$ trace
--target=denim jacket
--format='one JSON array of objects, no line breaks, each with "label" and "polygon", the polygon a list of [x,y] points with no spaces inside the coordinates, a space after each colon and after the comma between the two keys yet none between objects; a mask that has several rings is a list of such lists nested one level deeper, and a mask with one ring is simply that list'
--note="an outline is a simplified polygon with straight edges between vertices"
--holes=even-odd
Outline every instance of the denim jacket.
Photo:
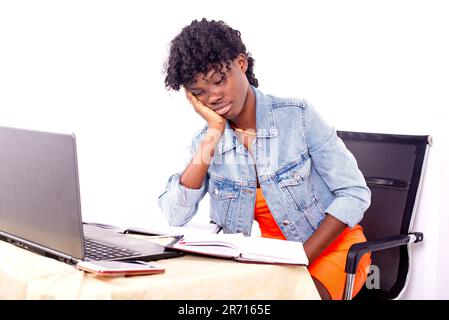
[{"label": "denim jacket", "polygon": [[[303,99],[280,98],[264,94],[252,86],[256,97],[256,138],[253,142],[251,154],[236,137],[228,121],[223,135],[220,139],[201,189],[190,189],[180,184],[181,171],[170,177],[164,191],[159,197],[158,202],[161,210],[167,218],[170,225],[181,226],[190,221],[197,211],[199,203],[207,191],[210,196],[210,219],[223,228],[224,233],[243,233],[248,236],[251,234],[257,185],[256,174],[266,202],[278,226],[288,240],[305,242],[319,226],[326,214],[330,214],[351,227],[357,224],[370,204],[371,193],[353,155],[347,149],[333,127],[329,126],[311,105]],[[195,153],[207,130],[207,126],[200,132],[194,136],[190,152]]]}]

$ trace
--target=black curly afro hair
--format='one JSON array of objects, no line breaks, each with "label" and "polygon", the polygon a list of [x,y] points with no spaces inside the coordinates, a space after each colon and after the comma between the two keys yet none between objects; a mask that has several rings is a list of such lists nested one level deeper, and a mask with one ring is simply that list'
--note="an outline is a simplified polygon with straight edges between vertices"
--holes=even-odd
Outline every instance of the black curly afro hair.
[{"label": "black curly afro hair", "polygon": [[172,40],[168,59],[165,66],[166,72],[165,85],[167,89],[172,89],[177,91],[183,86],[191,85],[194,81],[195,75],[199,73],[206,74],[212,68],[221,72],[224,62],[229,70],[230,62],[240,54],[245,54],[248,60],[248,66],[246,74],[250,84],[258,88],[258,81],[253,73],[254,61],[241,39],[241,35],[239,31],[231,28],[222,21],[217,21],[213,20],[207,21],[204,17],[201,21],[195,20],[189,25],[183,28],[181,32]]}]

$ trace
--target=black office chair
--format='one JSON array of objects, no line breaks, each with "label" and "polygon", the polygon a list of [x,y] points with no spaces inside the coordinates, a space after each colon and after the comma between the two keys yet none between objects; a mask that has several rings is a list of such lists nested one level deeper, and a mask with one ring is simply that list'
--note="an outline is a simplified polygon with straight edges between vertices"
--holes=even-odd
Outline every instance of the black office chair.
[{"label": "black office chair", "polygon": [[337,131],[338,135],[355,157],[360,168],[372,193],[371,204],[360,223],[364,230],[367,242],[353,245],[349,251],[346,263],[346,285],[343,299],[352,299],[355,274],[359,260],[367,252],[371,252],[372,265],[377,267],[379,279],[378,288],[369,288],[365,286],[354,299],[396,299],[406,287],[409,273],[410,245],[423,240],[423,234],[419,232],[412,232],[413,222],[416,210],[428,149],[432,142],[431,136],[400,135]]}]

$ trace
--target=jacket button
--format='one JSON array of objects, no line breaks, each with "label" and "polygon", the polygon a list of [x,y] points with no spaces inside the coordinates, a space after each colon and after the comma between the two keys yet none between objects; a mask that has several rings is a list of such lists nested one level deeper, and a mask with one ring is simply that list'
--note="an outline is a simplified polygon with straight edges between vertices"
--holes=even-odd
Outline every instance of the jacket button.
[{"label": "jacket button", "polygon": [[287,220],[285,220],[281,223],[285,226],[287,226],[291,223]]},{"label": "jacket button", "polygon": [[214,191],[213,191],[216,196],[218,193],[218,189],[214,189]]}]

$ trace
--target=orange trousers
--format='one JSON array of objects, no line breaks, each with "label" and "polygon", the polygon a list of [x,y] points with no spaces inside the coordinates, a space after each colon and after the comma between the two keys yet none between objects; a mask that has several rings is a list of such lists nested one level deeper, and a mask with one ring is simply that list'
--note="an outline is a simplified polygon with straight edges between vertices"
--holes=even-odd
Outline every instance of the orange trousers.
[{"label": "orange trousers", "polygon": [[[345,268],[347,254],[351,245],[366,241],[361,225],[357,225],[353,228],[347,227],[309,266],[308,269],[312,277],[320,281],[327,290],[333,300],[339,300],[343,298],[346,277]],[[266,203],[260,188],[257,188],[255,209],[254,216],[260,227],[262,236],[271,238],[284,239],[286,238],[279,228],[270,211]],[[365,283],[371,262],[370,253],[366,253],[361,259],[357,269],[354,284],[353,297],[359,292]]]}]

